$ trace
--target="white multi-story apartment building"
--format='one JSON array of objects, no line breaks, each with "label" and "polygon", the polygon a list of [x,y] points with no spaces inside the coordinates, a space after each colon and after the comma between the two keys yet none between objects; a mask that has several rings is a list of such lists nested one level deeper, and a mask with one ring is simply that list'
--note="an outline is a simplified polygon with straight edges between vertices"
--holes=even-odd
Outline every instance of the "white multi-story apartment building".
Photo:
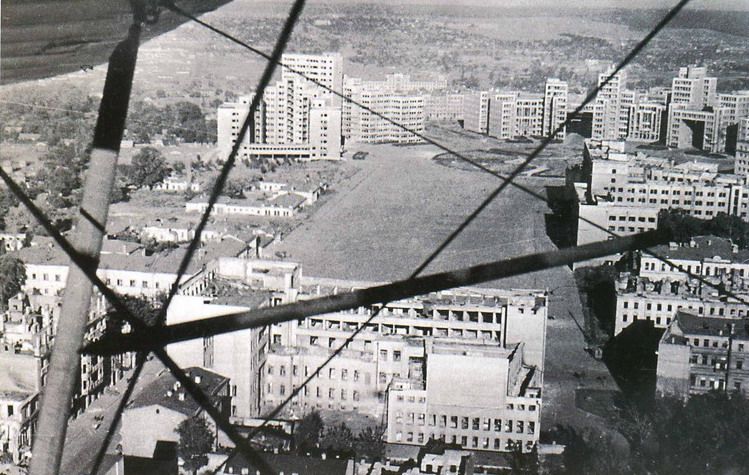
[{"label": "white multi-story apartment building", "polygon": [[[220,156],[224,158],[228,156],[238,137],[240,129],[249,112],[251,103],[254,98],[254,95],[240,97],[236,102],[228,102],[219,106],[217,112],[217,144]],[[242,145],[248,147],[254,143],[265,143],[265,102],[261,101],[255,115],[253,133],[249,131],[245,135]]]},{"label": "white multi-story apartment building", "polygon": [[459,93],[455,93],[437,94],[433,93],[424,96],[425,117],[427,120],[444,121],[458,121],[464,119],[464,102],[465,94]]},{"label": "white multi-story apartment building", "polygon": [[520,94],[516,99],[515,122],[515,135],[525,137],[538,137],[542,135],[543,129],[544,96],[538,94]]},{"label": "white multi-story apartment building", "polygon": [[[394,92],[391,88],[375,85],[370,85],[358,78],[347,78],[345,82],[344,89],[346,96],[371,110],[367,110],[347,102],[343,105],[343,134],[347,141],[365,143],[419,143],[423,141],[420,137],[399,127],[395,123],[399,124],[418,134],[423,134],[425,123],[425,96],[398,92]],[[383,115],[387,120],[377,114]]]},{"label": "white multi-story apartment building", "polygon": [[[413,80],[409,74],[395,73],[387,74],[385,80],[364,80],[360,83],[363,87],[379,89],[393,93],[402,93],[406,94],[413,93],[430,93],[447,90],[447,79],[443,76],[439,76],[435,79]],[[345,83],[347,78],[343,78]]]},{"label": "white multi-story apartment building", "polygon": [[[556,79],[547,79],[544,94],[517,92],[487,92],[466,96],[464,107],[464,129],[487,134],[498,139],[511,139],[515,137],[537,137],[550,134],[566,121],[567,107],[567,83]],[[555,139],[564,139],[565,129],[555,135]]]},{"label": "white multi-story apartment building", "polygon": [[707,106],[715,106],[717,101],[717,78],[713,77],[707,77],[707,70],[705,67],[690,66],[680,68],[678,75],[672,81],[672,94],[671,103],[689,106],[689,108],[699,110]]},{"label": "white multi-story apartment building", "polygon": [[675,148],[694,148],[714,153],[724,152],[726,144],[726,124],[724,118],[726,109],[720,108],[703,110],[693,109],[685,105],[672,103],[669,109],[666,145]]},{"label": "white multi-story apartment building", "polygon": [[[341,155],[341,98],[310,80],[314,80],[328,88],[340,92],[343,86],[342,57],[339,53],[324,53],[319,55],[283,54],[282,61],[289,67],[282,70],[281,80],[268,86],[256,114],[254,132],[246,134],[240,153],[241,157],[250,158],[260,156],[305,159],[338,159]],[[239,130],[249,111],[252,95],[234,103],[226,103],[219,107],[217,118],[217,142],[221,156],[227,156],[237,138]],[[310,81],[299,74],[304,74]]]},{"label": "white multi-story apartment building", "polygon": [[689,244],[679,245],[675,243],[655,247],[652,252],[667,259],[674,265],[667,264],[649,254],[643,254],[638,257],[638,275],[622,274],[617,285],[617,295],[615,335],[636,321],[651,321],[656,328],[665,328],[673,321],[676,311],[685,310],[699,316],[722,318],[735,318],[746,317],[749,311],[743,303],[732,297],[720,294],[716,289],[705,284],[688,273],[692,274],[716,284],[721,284],[729,291],[745,299],[749,296],[749,252],[739,249],[728,240],[712,236],[695,237]]},{"label": "white multi-story apartment building", "polygon": [[474,93],[469,93],[464,96],[464,129],[473,132],[484,134],[488,133],[489,112],[490,92],[485,91]]},{"label": "white multi-story apartment building", "polygon": [[529,451],[538,443],[540,429],[541,393],[541,380],[536,368],[525,365],[523,361],[523,343],[505,346],[470,342],[435,341],[426,347],[424,365],[425,371],[394,380],[387,393],[387,423],[386,442],[417,450],[429,440],[441,440],[471,450],[501,452],[509,452],[514,450]]},{"label": "white multi-story apartment building", "polygon": [[[542,136],[550,136],[555,130],[565,122],[567,114],[568,88],[567,82],[554,78],[550,78],[546,80],[543,107],[543,113]],[[563,140],[565,136],[565,127],[556,134],[554,138]]]},{"label": "white multi-story apartment building", "polygon": [[680,68],[678,76],[672,80],[672,94],[669,109],[666,145],[670,147],[683,148],[693,147],[698,149],[715,153],[725,151],[725,133],[727,114],[726,109],[722,107],[718,99],[717,91],[717,77],[707,77],[707,68],[691,66]]},{"label": "white multi-story apartment building", "polygon": [[749,178],[749,118],[745,118],[740,120],[738,127],[735,166],[735,173]]},{"label": "white multi-story apartment building", "polygon": [[[609,82],[600,89],[593,104],[592,138],[607,140],[617,140],[622,138],[622,97],[626,81],[626,74],[621,71],[613,76]],[[599,75],[598,84],[600,87],[611,73],[613,69],[610,69]]]},{"label": "white multi-story apartment building", "polygon": [[626,135],[628,140],[648,142],[655,142],[660,140],[661,130],[663,121],[667,108],[664,103],[642,99],[628,106],[628,118],[627,123],[628,129]]},{"label": "white multi-story apartment building", "polygon": [[[462,288],[389,303],[382,309],[377,306],[314,316],[303,320],[274,325],[260,333],[260,329],[244,331],[244,336],[221,335],[202,341],[193,341],[170,345],[167,351],[181,364],[203,366],[231,378],[236,387],[235,418],[255,417],[259,408],[273,406],[287,397],[360,326],[367,325],[337,358],[318,375],[289,405],[296,416],[311,409],[350,410],[380,416],[384,413],[387,391],[398,378],[420,377],[423,367],[426,341],[451,340],[507,348],[523,343],[523,363],[542,374],[545,351],[546,296],[543,291],[511,291],[471,288]],[[233,303],[243,308],[289,302],[359,288],[371,283],[302,277],[300,265],[283,262],[225,258],[220,260],[207,277],[227,279],[255,288],[252,294],[242,293],[238,298],[213,300],[210,305],[198,301],[198,297],[179,297],[173,314],[170,307],[168,323],[225,314],[244,309],[225,306]],[[379,311],[377,321],[367,323],[373,312]]]},{"label": "white multi-story apartment building", "polygon": [[718,94],[718,102],[721,108],[726,110],[724,118],[726,125],[731,125],[736,124],[743,119],[749,117],[749,90],[743,90],[732,93],[726,93]]},{"label": "white multi-story apartment building", "polygon": [[[697,218],[710,219],[721,213],[740,217],[745,220],[749,219],[749,187],[744,176],[718,173],[717,165],[694,162],[687,162],[677,165],[666,159],[653,158],[640,154],[633,156],[624,153],[622,146],[611,147],[611,143],[588,140],[585,145],[583,169],[588,171],[586,193],[579,206],[579,215],[613,231],[639,232],[656,226],[655,219],[659,210],[676,208],[685,210]],[[578,244],[605,238],[606,233],[581,220],[578,227]]]}]

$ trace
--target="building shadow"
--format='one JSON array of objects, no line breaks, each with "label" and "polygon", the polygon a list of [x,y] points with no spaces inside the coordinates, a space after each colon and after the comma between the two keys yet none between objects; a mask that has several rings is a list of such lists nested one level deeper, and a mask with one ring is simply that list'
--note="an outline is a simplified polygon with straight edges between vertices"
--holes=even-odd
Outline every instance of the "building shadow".
[{"label": "building shadow", "polygon": [[654,401],[656,377],[658,343],[663,333],[663,329],[655,328],[653,322],[649,320],[639,320],[634,322],[617,335],[609,340],[604,347],[603,360],[623,393],[628,400],[644,407],[650,406]]},{"label": "building shadow", "polygon": [[547,235],[558,248],[564,248],[576,245],[576,219],[575,214],[576,198],[575,193],[566,186],[562,185],[560,186],[546,186],[545,190],[547,198],[547,203],[552,212],[545,214],[545,229]]}]

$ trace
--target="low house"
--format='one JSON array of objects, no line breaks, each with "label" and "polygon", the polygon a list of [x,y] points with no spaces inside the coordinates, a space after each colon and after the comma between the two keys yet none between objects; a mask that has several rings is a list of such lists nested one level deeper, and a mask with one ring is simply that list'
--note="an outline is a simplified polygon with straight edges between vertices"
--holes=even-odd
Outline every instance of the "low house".
[{"label": "low house", "polygon": [[[120,434],[122,438],[122,449],[125,456],[150,459],[154,458],[158,448],[169,442],[179,443],[179,435],[176,430],[180,423],[192,417],[204,417],[213,432],[215,442],[217,434],[215,424],[199,404],[195,402],[171,373],[166,373],[151,383],[137,396],[123,413]],[[186,368],[185,373],[207,394],[214,406],[227,417],[230,409],[230,393],[229,379],[218,374],[198,367]]]}]

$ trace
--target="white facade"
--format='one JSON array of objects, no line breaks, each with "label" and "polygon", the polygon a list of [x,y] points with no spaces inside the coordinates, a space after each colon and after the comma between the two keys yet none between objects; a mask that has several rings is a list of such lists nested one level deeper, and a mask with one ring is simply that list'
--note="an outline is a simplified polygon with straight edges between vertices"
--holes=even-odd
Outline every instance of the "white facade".
[{"label": "white facade", "polygon": [[[593,104],[593,114],[592,137],[597,139],[612,140],[616,140],[622,138],[621,131],[621,110],[622,96],[626,81],[626,74],[621,71],[613,76],[609,82],[600,89]],[[610,68],[608,71],[599,75],[598,85],[601,86],[608,77],[614,71]]]},{"label": "white facade", "polygon": [[[551,78],[546,81],[545,85],[542,133],[543,136],[548,136],[564,123],[567,115],[568,93],[568,83],[555,78]],[[563,140],[565,137],[566,128],[562,128],[553,138]]]},{"label": "white facade", "polygon": [[[397,126],[393,122],[401,125],[418,134],[423,134],[425,123],[425,103],[424,96],[395,92],[387,88],[369,85],[360,79],[347,77],[344,88],[346,96],[365,106],[376,114],[348,102],[344,103],[343,116],[343,132],[347,141],[365,143],[419,143],[424,141],[413,133],[408,132]],[[378,116],[377,113],[387,117],[390,121]]]}]

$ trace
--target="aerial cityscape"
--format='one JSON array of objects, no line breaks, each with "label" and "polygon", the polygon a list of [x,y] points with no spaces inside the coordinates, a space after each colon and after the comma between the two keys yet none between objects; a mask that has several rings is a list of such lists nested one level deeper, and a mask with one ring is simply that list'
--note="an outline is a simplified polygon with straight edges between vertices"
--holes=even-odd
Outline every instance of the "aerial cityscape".
[{"label": "aerial cityscape", "polygon": [[[749,6],[729,1],[660,2],[652,6],[576,1],[565,7],[539,0],[478,5],[444,2],[368,3],[351,0],[306,5],[296,20],[290,1],[133,2],[136,27],[129,7],[69,0],[69,9],[10,1],[3,14],[0,104],[0,474],[266,474],[427,475],[450,474],[749,474]],[[126,85],[118,75],[128,57],[136,66]],[[138,30],[137,61],[123,52]],[[476,268],[486,265],[500,270],[486,278]],[[279,39],[284,25],[293,27],[287,43]],[[590,259],[583,250],[607,248]]]}]

